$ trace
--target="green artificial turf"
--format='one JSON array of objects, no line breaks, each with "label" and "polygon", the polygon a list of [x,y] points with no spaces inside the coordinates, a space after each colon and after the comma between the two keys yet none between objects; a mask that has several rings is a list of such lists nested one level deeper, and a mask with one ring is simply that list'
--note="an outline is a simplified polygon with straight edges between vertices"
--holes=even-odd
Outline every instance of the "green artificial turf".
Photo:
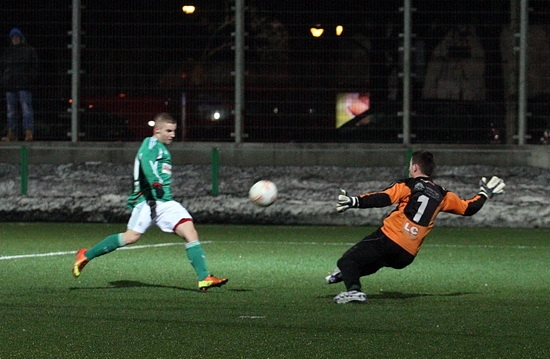
[{"label": "green artificial turf", "polygon": [[154,229],[146,233],[138,243],[92,261],[77,280],[71,276],[75,250],[96,243],[107,235],[125,229],[122,224],[0,223],[0,309],[0,358],[375,358],[550,358],[549,324],[550,312],[550,231],[545,229],[496,229],[436,228],[428,238],[414,263],[403,270],[384,269],[361,281],[370,300],[365,304],[335,305],[331,299],[344,289],[343,284],[325,285],[324,278],[334,267],[337,259],[351,245],[374,229],[365,227],[264,226],[197,225],[211,272],[231,279],[225,287],[198,292],[195,275],[185,256],[185,248],[177,237]]}]

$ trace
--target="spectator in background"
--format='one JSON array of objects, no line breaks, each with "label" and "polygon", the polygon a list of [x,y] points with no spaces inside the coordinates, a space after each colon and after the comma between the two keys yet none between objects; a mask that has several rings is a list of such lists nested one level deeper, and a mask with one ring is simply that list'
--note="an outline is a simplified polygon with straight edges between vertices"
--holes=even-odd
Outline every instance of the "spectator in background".
[{"label": "spectator in background", "polygon": [[18,140],[19,127],[17,121],[20,114],[22,118],[23,129],[25,130],[25,141],[33,141],[34,119],[34,114],[32,104],[32,95],[31,90],[37,71],[38,59],[35,49],[27,44],[26,40],[22,32],[17,28],[13,28],[9,34],[11,44],[4,50],[1,63],[2,69],[2,83],[6,92],[7,112],[7,127],[8,131],[6,136],[1,138],[4,141],[14,141]]}]

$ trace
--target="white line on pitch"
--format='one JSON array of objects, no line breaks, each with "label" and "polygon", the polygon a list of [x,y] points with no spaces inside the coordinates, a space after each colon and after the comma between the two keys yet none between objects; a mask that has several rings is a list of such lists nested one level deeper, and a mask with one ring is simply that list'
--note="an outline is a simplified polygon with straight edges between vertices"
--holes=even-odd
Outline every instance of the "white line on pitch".
[{"label": "white line on pitch", "polygon": [[[217,243],[230,244],[274,244],[297,245],[310,245],[333,246],[350,246],[356,243],[330,243],[308,242],[285,242],[263,241],[217,241]],[[449,244],[425,244],[424,247],[464,248],[484,248],[523,249],[536,249],[541,247],[533,246],[520,246],[522,245],[510,246],[484,245],[471,245]],[[40,253],[32,254],[16,255],[4,256],[0,256],[0,260],[5,260],[29,258],[46,257],[67,255],[76,253],[76,251],[63,251],[61,252]],[[182,245],[185,243],[181,242],[171,242],[169,243],[163,243],[147,245],[133,245],[119,248],[118,250],[128,250],[149,248]],[[212,241],[201,241],[202,244],[207,244],[212,243]]]},{"label": "white line on pitch", "polygon": [[[55,252],[34,254],[18,255],[4,256],[0,256],[0,260],[18,259],[25,258],[47,257],[74,254],[78,251],[66,251],[64,252]],[[175,242],[171,243],[166,243],[147,245],[135,245],[126,247],[122,247],[117,250],[127,250],[148,248],[157,247],[162,247],[179,245],[183,245],[183,242],[179,243],[180,242]],[[200,242],[203,243],[211,243],[209,242]]]}]

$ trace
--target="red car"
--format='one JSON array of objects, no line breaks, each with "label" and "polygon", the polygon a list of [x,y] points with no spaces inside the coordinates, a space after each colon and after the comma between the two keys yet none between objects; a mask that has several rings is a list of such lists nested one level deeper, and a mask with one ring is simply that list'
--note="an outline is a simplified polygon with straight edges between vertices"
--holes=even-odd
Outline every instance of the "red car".
[{"label": "red car", "polygon": [[88,97],[81,100],[81,107],[85,110],[81,117],[81,124],[80,129],[83,140],[138,140],[151,135],[152,131],[149,122],[153,119],[155,115],[161,112],[170,112],[170,99],[162,97],[140,96],[134,96],[121,93],[116,96],[108,96],[104,95],[98,96]]}]

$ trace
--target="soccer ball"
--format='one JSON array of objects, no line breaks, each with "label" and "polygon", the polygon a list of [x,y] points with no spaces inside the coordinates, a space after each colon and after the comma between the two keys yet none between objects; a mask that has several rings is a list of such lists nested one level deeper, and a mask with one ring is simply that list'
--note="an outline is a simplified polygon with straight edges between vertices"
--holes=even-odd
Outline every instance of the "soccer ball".
[{"label": "soccer ball", "polygon": [[268,207],[275,202],[277,198],[278,192],[276,185],[272,182],[268,180],[260,180],[251,187],[249,191],[249,197],[250,201],[256,205],[264,207]]}]

